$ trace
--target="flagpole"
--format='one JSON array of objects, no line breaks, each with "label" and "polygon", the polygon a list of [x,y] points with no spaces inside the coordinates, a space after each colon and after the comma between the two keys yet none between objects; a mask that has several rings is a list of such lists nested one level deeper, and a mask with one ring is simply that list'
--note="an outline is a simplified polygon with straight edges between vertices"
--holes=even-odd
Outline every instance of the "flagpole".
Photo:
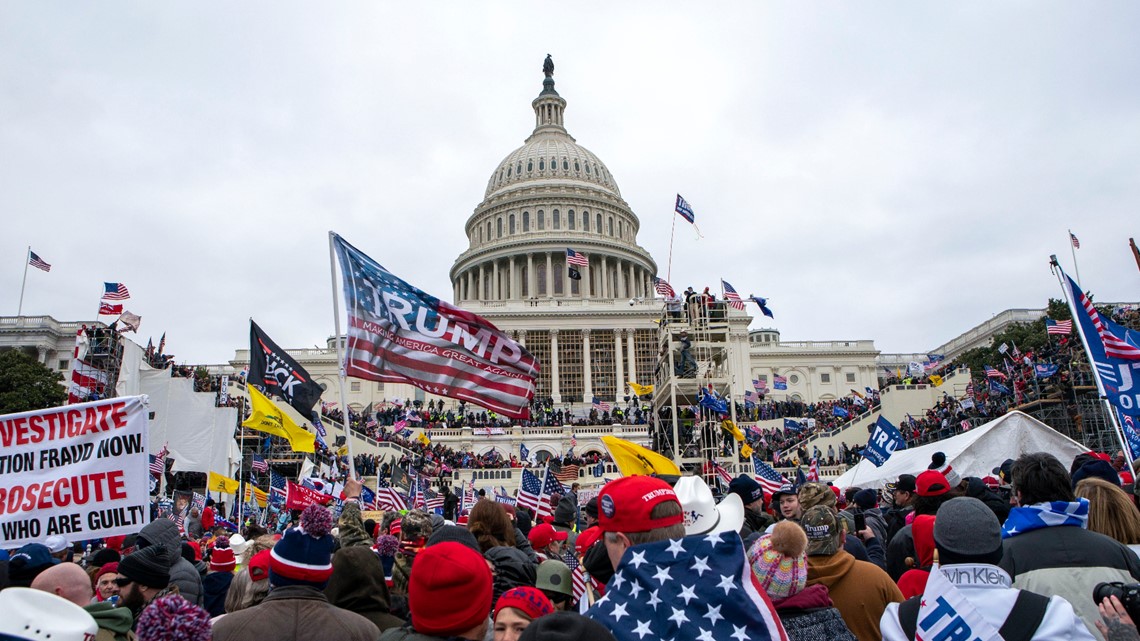
[{"label": "flagpole", "polygon": [[[344,357],[344,346],[341,341],[341,330],[339,312],[339,299],[336,278],[336,258],[334,242],[335,233],[330,230],[329,235],[330,265],[330,278],[332,289],[334,320],[339,382],[339,393],[342,415],[342,427],[345,435],[348,454],[348,477],[356,479],[356,474],[350,423],[349,409],[346,398],[346,377]],[[334,451],[334,462],[336,457]]]},{"label": "flagpole", "polygon": [[31,258],[31,249],[29,244],[27,250],[26,259],[24,263],[24,270],[19,301],[17,317],[22,316],[22,303],[24,295],[26,283],[26,279]]},{"label": "flagpole", "polygon": [[1084,310],[1078,311],[1069,293],[1069,287],[1063,282],[1064,273],[1057,262],[1056,257],[1051,256],[1051,266],[1056,268],[1057,276],[1070,309],[1073,322],[1083,343],[1084,348],[1097,388],[1099,398],[1108,414],[1111,423],[1119,440],[1128,463],[1129,470],[1135,475],[1135,464],[1130,447],[1125,437],[1116,412],[1109,402],[1104,386],[1089,347],[1089,343],[1078,317],[1078,313],[1085,313]]},{"label": "flagpole", "polygon": [[1070,229],[1068,231],[1070,238],[1070,247],[1076,276],[1077,284],[1083,288],[1083,285],[1081,285],[1081,280],[1079,272],[1079,266],[1075,255],[1075,251],[1076,247],[1073,241],[1074,237]]},{"label": "flagpole", "polygon": [[[676,218],[677,214],[674,212],[672,219],[672,223],[667,269],[667,282],[672,283],[671,274],[671,260],[673,248],[673,244],[675,233]],[[29,247],[29,253],[30,251],[30,245]],[[26,274],[26,267],[25,272]]]}]

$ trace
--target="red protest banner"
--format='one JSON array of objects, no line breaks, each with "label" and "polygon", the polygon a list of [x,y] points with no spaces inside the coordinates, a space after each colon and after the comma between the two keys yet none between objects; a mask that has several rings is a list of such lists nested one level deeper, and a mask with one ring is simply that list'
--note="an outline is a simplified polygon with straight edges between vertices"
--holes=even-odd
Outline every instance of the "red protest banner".
[{"label": "red protest banner", "polygon": [[9,548],[40,541],[51,535],[66,535],[69,540],[83,540],[137,532],[149,519],[149,465],[147,449],[147,411],[141,397],[122,397],[30,412],[0,416],[0,538]]},{"label": "red protest banner", "polygon": [[311,504],[327,505],[332,499],[331,495],[324,494],[289,481],[287,485],[286,504],[286,509],[303,509]]}]

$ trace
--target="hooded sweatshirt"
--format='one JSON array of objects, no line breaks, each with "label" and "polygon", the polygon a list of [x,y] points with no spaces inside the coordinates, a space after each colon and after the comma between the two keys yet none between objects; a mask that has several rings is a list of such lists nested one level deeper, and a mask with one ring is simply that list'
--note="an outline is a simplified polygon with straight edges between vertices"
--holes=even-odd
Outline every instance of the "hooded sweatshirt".
[{"label": "hooded sweatshirt", "polygon": [[133,620],[130,610],[124,607],[116,607],[107,601],[84,606],[84,610],[88,612],[95,620],[99,628],[96,637],[96,641],[133,641],[136,637],[132,630]]},{"label": "hooded sweatshirt", "polygon": [[165,518],[159,518],[146,525],[139,533],[139,538],[144,539],[150,544],[160,546],[165,549],[171,562],[170,570],[171,584],[176,585],[181,596],[191,603],[201,606],[203,601],[202,578],[195,566],[181,556],[181,540],[178,527],[173,521]]},{"label": "hooded sweatshirt", "polygon": [[935,547],[933,532],[935,517],[930,515],[922,515],[916,517],[911,527],[916,556],[911,558],[915,561],[914,567],[904,573],[898,580],[898,585],[903,595],[904,599],[921,594],[925,591],[926,584],[929,577],[929,571],[933,563]]},{"label": "hooded sweatshirt", "polygon": [[833,555],[813,555],[808,557],[808,586],[821,584],[827,587],[831,598],[850,630],[861,641],[876,641],[880,640],[879,620],[888,603],[902,602],[902,595],[897,586],[884,571],[871,563],[857,560],[843,549]]},{"label": "hooded sweatshirt", "polygon": [[332,558],[333,573],[324,591],[326,597],[331,604],[364,616],[382,631],[406,625],[405,621],[390,613],[389,591],[386,585],[384,567],[378,555],[367,546],[353,546],[339,549]]}]

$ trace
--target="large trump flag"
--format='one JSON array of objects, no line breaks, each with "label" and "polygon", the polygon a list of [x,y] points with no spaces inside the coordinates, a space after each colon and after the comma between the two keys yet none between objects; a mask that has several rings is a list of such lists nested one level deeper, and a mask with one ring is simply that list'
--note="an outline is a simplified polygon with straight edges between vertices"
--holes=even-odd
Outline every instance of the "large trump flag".
[{"label": "large trump flag", "polygon": [[472,402],[511,418],[527,418],[539,367],[537,359],[486,319],[453,306],[420,290],[400,279],[333,232],[332,241],[341,269],[348,324],[344,370],[347,375],[368,380],[410,384],[431,393]]}]

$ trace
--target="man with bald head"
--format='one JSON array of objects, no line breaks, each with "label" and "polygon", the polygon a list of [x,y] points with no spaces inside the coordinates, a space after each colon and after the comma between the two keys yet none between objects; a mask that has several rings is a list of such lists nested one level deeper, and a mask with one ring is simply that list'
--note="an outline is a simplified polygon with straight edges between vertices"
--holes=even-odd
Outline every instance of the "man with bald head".
[{"label": "man with bald head", "polygon": [[76,563],[65,562],[54,566],[40,573],[31,584],[31,588],[55,594],[84,608],[95,620],[99,628],[95,641],[133,641],[135,636],[131,629],[133,622],[133,616],[128,608],[118,607],[108,601],[92,603],[94,592],[89,575]]}]

